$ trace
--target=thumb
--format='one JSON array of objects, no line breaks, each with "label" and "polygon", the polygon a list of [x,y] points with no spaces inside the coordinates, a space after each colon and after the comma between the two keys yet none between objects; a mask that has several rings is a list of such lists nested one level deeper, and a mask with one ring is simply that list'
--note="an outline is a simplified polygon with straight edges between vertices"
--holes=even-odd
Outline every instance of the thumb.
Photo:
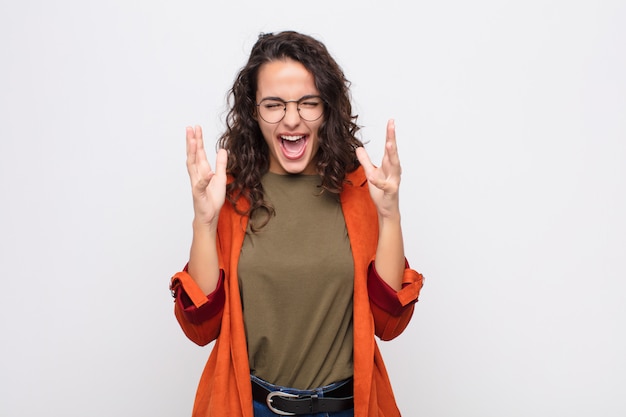
[{"label": "thumb", "polygon": [[369,178],[375,168],[366,150],[362,147],[359,147],[355,150],[357,158],[364,169],[367,178]]}]

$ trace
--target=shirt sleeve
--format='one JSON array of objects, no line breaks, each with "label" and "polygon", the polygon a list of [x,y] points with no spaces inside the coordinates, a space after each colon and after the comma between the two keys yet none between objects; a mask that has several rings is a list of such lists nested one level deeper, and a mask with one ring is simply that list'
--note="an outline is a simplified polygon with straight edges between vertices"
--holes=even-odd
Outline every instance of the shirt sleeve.
[{"label": "shirt sleeve", "polygon": [[402,288],[397,292],[380,277],[375,268],[373,260],[369,265],[368,274],[368,289],[370,301],[370,305],[374,318],[376,334],[383,340],[390,340],[401,334],[408,324],[412,316],[414,308],[414,304],[418,301],[420,291],[423,285],[424,278],[421,274],[410,268],[409,264],[405,260],[405,270],[403,274]]},{"label": "shirt sleeve", "polygon": [[199,325],[215,316],[223,309],[225,302],[224,279],[224,273],[220,269],[220,274],[216,288],[212,293],[205,295],[188,273],[184,271],[175,274],[171,281],[170,288],[173,296],[185,319],[193,324]]},{"label": "shirt sleeve", "polygon": [[221,269],[216,288],[212,293],[205,295],[184,267],[183,271],[177,273],[171,278],[170,289],[175,302],[175,315],[182,329],[189,339],[199,345],[206,345],[218,336],[221,325],[221,318],[225,303],[225,273]]}]

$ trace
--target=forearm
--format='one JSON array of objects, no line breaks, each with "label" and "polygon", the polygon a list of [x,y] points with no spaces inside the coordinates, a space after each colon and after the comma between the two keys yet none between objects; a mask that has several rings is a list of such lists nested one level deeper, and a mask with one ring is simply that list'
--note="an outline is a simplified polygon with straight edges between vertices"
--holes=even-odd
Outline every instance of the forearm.
[{"label": "forearm", "polygon": [[399,211],[396,215],[384,217],[379,215],[379,234],[375,262],[376,269],[380,277],[391,287],[398,292],[402,287],[402,279],[405,268],[405,258],[400,216]]},{"label": "forearm", "polygon": [[193,235],[188,266],[187,270],[190,275],[205,294],[209,294],[214,291],[217,285],[219,277],[219,264],[216,241],[217,232],[215,228],[210,228],[205,225],[197,225],[194,221],[193,228]]}]

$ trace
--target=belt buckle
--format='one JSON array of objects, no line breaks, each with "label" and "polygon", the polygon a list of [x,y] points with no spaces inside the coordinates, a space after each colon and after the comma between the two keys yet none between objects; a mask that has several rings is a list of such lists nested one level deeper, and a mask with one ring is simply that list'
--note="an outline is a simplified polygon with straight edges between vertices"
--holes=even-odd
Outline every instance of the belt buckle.
[{"label": "belt buckle", "polygon": [[279,391],[273,391],[267,395],[266,402],[269,409],[276,414],[281,415],[289,416],[297,414],[294,413],[286,412],[275,408],[272,404],[272,399],[277,396],[279,397],[292,398],[297,398],[300,396],[293,394],[291,394]]}]

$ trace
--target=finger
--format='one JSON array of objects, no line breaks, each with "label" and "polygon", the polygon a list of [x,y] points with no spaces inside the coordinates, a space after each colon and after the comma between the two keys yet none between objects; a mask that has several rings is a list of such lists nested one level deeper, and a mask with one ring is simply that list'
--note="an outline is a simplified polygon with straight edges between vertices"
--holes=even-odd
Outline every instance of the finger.
[{"label": "finger", "polygon": [[188,126],[186,128],[186,153],[187,157],[186,162],[188,171],[192,165],[195,161],[196,156],[196,152],[195,133],[192,127]]},{"label": "finger", "polygon": [[367,180],[373,185],[378,188],[382,189],[384,186],[384,180],[381,180],[377,174],[377,168],[373,164],[367,152],[363,147],[356,148],[357,157],[364,169]]},{"label": "finger", "polygon": [[221,177],[225,177],[226,175],[226,171],[228,155],[226,150],[222,148],[218,150],[216,158],[215,173],[217,175]]},{"label": "finger", "polygon": [[209,183],[211,178],[214,174],[212,170],[211,166],[208,160],[204,146],[203,136],[202,133],[202,129],[199,125],[195,127],[196,149],[196,158],[195,160],[196,168],[200,178],[198,185],[205,188]]},{"label": "finger", "polygon": [[193,128],[189,126],[186,129],[186,139],[188,163],[192,165],[198,162],[199,158],[206,157],[206,155],[204,151],[204,147],[202,134],[202,130],[200,126],[196,126]]},{"label": "finger", "polygon": [[204,148],[204,144],[202,132],[202,128],[200,126],[196,126],[194,130],[195,134],[196,144],[196,163],[201,164],[205,162],[208,164],[208,159],[207,161],[206,153]]},{"label": "finger", "polygon": [[198,190],[199,192],[203,192],[207,186],[213,174],[211,167],[207,159],[202,137],[202,130],[200,126],[196,125],[194,128],[187,126],[186,131],[187,159],[186,163],[188,172],[193,188]]},{"label": "finger", "polygon": [[385,155],[389,158],[389,162],[393,165],[399,165],[400,163],[397,148],[396,134],[395,127],[395,119],[390,119],[387,124],[386,138],[385,149]]},{"label": "finger", "polygon": [[359,147],[355,150],[357,158],[364,169],[367,177],[368,176],[369,178],[369,174],[373,171],[374,167],[374,166],[367,152],[364,148],[365,147]]},{"label": "finger", "polygon": [[194,168],[202,175],[205,176],[207,172],[211,173],[211,168],[206,155],[201,127],[196,125],[193,131],[191,142],[191,151],[189,155],[189,159],[188,163]]}]

